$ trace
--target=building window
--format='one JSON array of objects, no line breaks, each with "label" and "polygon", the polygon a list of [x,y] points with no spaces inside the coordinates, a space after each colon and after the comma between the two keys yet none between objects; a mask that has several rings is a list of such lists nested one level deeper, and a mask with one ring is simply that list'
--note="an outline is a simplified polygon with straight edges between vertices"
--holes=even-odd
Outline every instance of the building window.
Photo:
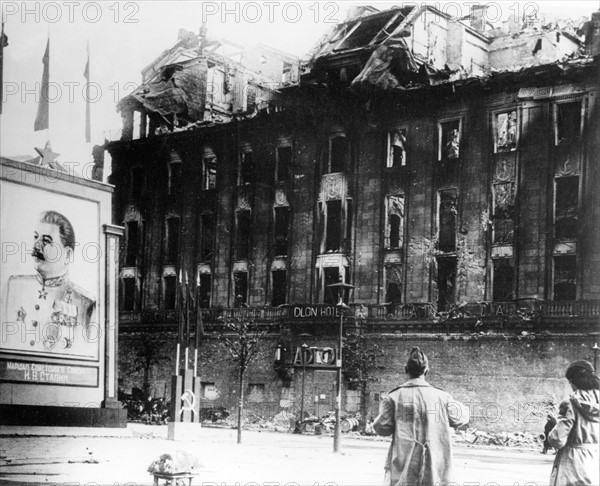
[{"label": "building window", "polygon": [[123,286],[122,295],[122,305],[121,307],[123,311],[134,311],[136,308],[136,278],[123,278],[122,281]]},{"label": "building window", "polygon": [[560,256],[554,257],[554,268],[553,291],[554,301],[571,301],[576,300],[576,256],[572,255]]},{"label": "building window", "polygon": [[285,182],[289,180],[290,171],[292,162],[292,150],[291,146],[286,146],[282,147],[277,147],[276,152],[276,181]]},{"label": "building window", "polygon": [[396,305],[402,302],[402,264],[389,264],[385,266],[385,301],[388,306],[387,313],[394,313]]},{"label": "building window", "polygon": [[248,296],[248,272],[234,272],[233,276],[234,278],[234,306],[236,307],[247,306]]},{"label": "building window", "polygon": [[202,190],[212,190],[216,188],[217,176],[217,161],[216,157],[204,157],[203,160],[203,169]]},{"label": "building window", "polygon": [[136,167],[131,169],[131,195],[133,199],[137,201],[142,197],[144,191],[145,179],[145,175],[143,167]]},{"label": "building window", "polygon": [[348,152],[347,140],[345,135],[339,134],[330,138],[328,144],[325,159],[324,173],[336,173],[345,171],[347,166]]},{"label": "building window", "polygon": [[436,280],[438,292],[438,299],[437,303],[438,307],[438,311],[448,311],[455,301],[455,287],[457,267],[457,262],[456,258],[440,257],[442,258],[437,258],[437,276]]},{"label": "building window", "polygon": [[246,111],[252,112],[256,109],[257,101],[257,88],[251,84],[247,84],[246,99]]},{"label": "building window", "polygon": [[577,235],[577,220],[579,181],[579,176],[574,176],[570,177],[555,178],[555,240],[575,240]]},{"label": "building window", "polygon": [[140,248],[140,226],[138,221],[130,221],[125,223],[126,243],[126,250],[125,267],[131,267],[136,266]]},{"label": "building window", "polygon": [[493,294],[492,298],[494,302],[508,302],[513,300],[513,292],[514,268],[512,259],[504,258],[493,260],[493,283],[492,281]]},{"label": "building window", "polygon": [[388,146],[387,165],[388,168],[405,166],[407,162],[407,154],[406,149],[407,131],[406,127],[388,132],[388,137],[387,142]]},{"label": "building window", "polygon": [[581,101],[572,101],[574,102],[557,103],[554,110],[555,116],[555,144],[558,145],[567,142],[573,141],[579,137],[581,129]]},{"label": "building window", "polygon": [[274,210],[274,251],[276,256],[280,256],[287,255],[288,249],[289,218],[290,211],[290,207],[276,207]]},{"label": "building window", "polygon": [[168,168],[169,172],[168,177],[168,193],[171,195],[181,192],[183,179],[182,177],[183,165],[181,161],[170,161]]},{"label": "building window", "polygon": [[[340,299],[340,289],[330,289],[328,285],[336,284],[342,282],[348,282],[350,276],[348,267],[331,266],[333,267],[323,267],[322,271],[318,271],[317,275],[320,295],[322,296],[322,302],[326,304],[334,305],[338,303]],[[343,291],[343,301],[347,303],[349,298],[349,290],[347,289]]]},{"label": "building window", "polygon": [[326,202],[326,216],[327,214],[326,230],[325,251],[328,252],[332,251],[336,252],[341,250],[342,230],[342,209],[341,200],[331,200]]},{"label": "building window", "polygon": [[174,310],[176,307],[176,303],[177,285],[176,276],[171,275],[163,277],[164,289],[164,310]]},{"label": "building window", "polygon": [[438,153],[438,159],[443,161],[446,160],[455,160],[459,158],[460,152],[460,142],[462,137],[461,130],[462,126],[461,119],[455,119],[438,123],[438,138],[439,142]]},{"label": "building window", "polygon": [[176,264],[177,262],[179,251],[179,217],[168,217],[166,224],[166,234],[165,257],[165,264]]},{"label": "building window", "polygon": [[494,124],[495,130],[495,144],[496,152],[505,152],[515,150],[517,147],[517,113],[515,109],[511,111],[505,112],[495,114]]},{"label": "building window", "polygon": [[254,175],[254,169],[253,152],[249,151],[250,152],[244,152],[241,154],[238,180],[238,185],[243,185],[252,183]]},{"label": "building window", "polygon": [[395,196],[386,196],[386,213],[387,221],[385,238],[386,236],[385,246],[389,249],[398,249],[403,247],[404,215],[404,195],[399,195]]},{"label": "building window", "polygon": [[250,245],[252,228],[251,213],[249,210],[241,210],[236,212],[237,222],[237,251],[236,256],[237,260],[249,259],[250,254]]},{"label": "building window", "polygon": [[514,213],[515,205],[514,182],[507,182],[509,183],[493,184],[493,242],[499,244],[505,244],[512,243],[514,238]]},{"label": "building window", "polygon": [[457,189],[447,189],[439,191],[439,198],[438,219],[439,223],[438,236],[438,249],[442,252],[451,252],[456,250],[456,237],[457,215]]},{"label": "building window", "polygon": [[271,305],[275,307],[286,303],[287,285],[287,274],[286,270],[273,270],[272,273],[272,300]]},{"label": "building window", "polygon": [[212,283],[211,274],[200,274],[199,300],[199,308],[209,308],[211,303],[211,291]]},{"label": "building window", "polygon": [[201,215],[200,222],[201,222],[200,237],[200,261],[206,262],[212,260],[215,237],[215,230],[214,213],[206,213]]}]

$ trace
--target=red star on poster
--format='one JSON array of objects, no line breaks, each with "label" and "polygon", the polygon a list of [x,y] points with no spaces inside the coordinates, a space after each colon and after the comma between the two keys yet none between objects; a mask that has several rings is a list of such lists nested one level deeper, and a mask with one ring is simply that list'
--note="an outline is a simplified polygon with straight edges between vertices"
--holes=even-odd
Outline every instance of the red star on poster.
[{"label": "red star on poster", "polygon": [[42,167],[47,167],[56,170],[64,171],[64,169],[60,163],[55,161],[55,160],[60,154],[53,152],[51,146],[50,141],[47,141],[45,146],[43,149],[35,147],[35,149],[41,157],[39,164]]}]

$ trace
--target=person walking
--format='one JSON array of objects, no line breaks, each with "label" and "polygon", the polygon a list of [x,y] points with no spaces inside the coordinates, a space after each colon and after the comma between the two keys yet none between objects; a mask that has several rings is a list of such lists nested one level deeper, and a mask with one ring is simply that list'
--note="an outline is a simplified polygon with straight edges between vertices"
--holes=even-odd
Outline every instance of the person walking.
[{"label": "person walking", "polygon": [[384,436],[393,436],[386,462],[384,485],[389,486],[442,486],[451,482],[452,454],[450,427],[458,427],[469,423],[469,411],[467,407],[453,399],[450,394],[430,385],[425,378],[429,370],[428,358],[418,347],[414,347],[411,351],[405,367],[405,371],[409,379],[399,387],[391,391],[382,403],[380,413],[373,424],[373,428],[377,434]]},{"label": "person walking", "polygon": [[550,479],[550,486],[583,485],[600,485],[599,462],[600,379],[594,372],[593,366],[587,361],[577,361],[569,365],[566,371],[566,377],[572,387],[573,393],[560,404],[556,426],[549,432],[548,441],[550,445],[558,450],[554,462]]}]

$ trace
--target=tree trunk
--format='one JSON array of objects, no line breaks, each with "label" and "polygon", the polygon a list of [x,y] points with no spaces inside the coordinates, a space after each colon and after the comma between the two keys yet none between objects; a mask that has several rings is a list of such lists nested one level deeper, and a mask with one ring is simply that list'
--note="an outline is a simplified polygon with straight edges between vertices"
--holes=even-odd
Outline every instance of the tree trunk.
[{"label": "tree trunk", "polygon": [[238,406],[237,429],[237,443],[240,444],[242,443],[242,418],[244,402],[244,377],[245,371],[244,367],[240,366],[239,381],[239,401]]}]

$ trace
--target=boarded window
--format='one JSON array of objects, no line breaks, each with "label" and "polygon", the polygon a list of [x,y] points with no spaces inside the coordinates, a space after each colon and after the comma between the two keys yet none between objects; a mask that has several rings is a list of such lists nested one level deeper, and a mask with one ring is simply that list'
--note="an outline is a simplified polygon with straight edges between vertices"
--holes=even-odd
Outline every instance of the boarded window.
[{"label": "boarded window", "polygon": [[202,190],[211,190],[216,188],[217,172],[217,161],[216,157],[207,157],[203,159],[203,171]]},{"label": "boarded window", "polygon": [[248,389],[247,396],[248,402],[259,403],[263,402],[265,398],[265,385],[262,383],[248,383]]},{"label": "boarded window", "polygon": [[406,155],[406,134],[407,130],[403,128],[391,131],[388,134],[388,148],[387,167],[398,167],[406,165],[407,160]]},{"label": "boarded window", "polygon": [[494,208],[493,212],[494,234],[494,243],[499,243],[503,244],[512,243],[514,238],[514,213],[515,205],[514,183],[509,181],[508,183],[496,184],[493,186]]},{"label": "boarded window", "polygon": [[247,210],[237,211],[237,259],[241,260],[249,258],[250,252],[251,230],[251,212]]},{"label": "boarded window", "polygon": [[556,105],[556,120],[555,122],[556,144],[560,144],[566,142],[575,140],[579,136],[581,127],[581,101],[574,101],[576,102],[560,103]]},{"label": "boarded window", "polygon": [[502,152],[515,150],[517,145],[517,115],[515,110],[506,112],[496,114],[495,125],[496,132],[495,134],[496,148],[497,152]]},{"label": "boarded window", "polygon": [[210,308],[211,293],[211,289],[212,283],[211,274],[200,274],[199,301],[199,306],[202,308]]},{"label": "boarded window", "polygon": [[171,310],[175,309],[176,305],[176,296],[177,284],[175,276],[166,276],[163,278],[164,288],[164,310]]},{"label": "boarded window", "polygon": [[218,396],[217,390],[214,382],[201,382],[201,396],[203,399],[210,400],[215,400]]},{"label": "boarded window", "polygon": [[171,217],[167,219],[166,229],[165,262],[167,264],[176,264],[178,259],[179,249],[179,217]]},{"label": "boarded window", "polygon": [[558,240],[572,240],[576,239],[577,231],[577,221],[578,195],[579,177],[567,177],[557,178],[555,182],[555,238]]},{"label": "boarded window", "polygon": [[215,234],[214,214],[210,213],[206,213],[201,215],[201,225],[200,248],[200,261],[208,261],[212,259],[214,246]]},{"label": "boarded window", "polygon": [[456,276],[457,262],[456,258],[437,258],[437,271],[438,307],[438,311],[447,311],[455,301],[455,290]]},{"label": "boarded window", "polygon": [[126,228],[126,238],[127,236],[125,266],[131,267],[132,266],[136,266],[139,249],[139,223],[136,221],[130,221],[125,224]]},{"label": "boarded window", "polygon": [[460,154],[460,147],[461,133],[460,119],[453,120],[439,123],[439,156],[440,160],[454,160],[459,158]]},{"label": "boarded window", "polygon": [[457,214],[457,189],[448,189],[439,191],[439,208],[438,212],[439,230],[439,234],[438,249],[443,252],[451,252],[456,250],[456,236]]},{"label": "boarded window", "polygon": [[514,270],[513,262],[511,259],[503,258],[501,259],[493,260],[493,302],[508,302],[513,300],[513,292]]},{"label": "boarded window", "polygon": [[566,256],[554,257],[554,273],[553,292],[555,301],[571,301],[576,300],[576,256],[572,255]]},{"label": "boarded window", "polygon": [[272,306],[278,306],[286,303],[287,285],[287,272],[284,270],[277,270],[272,272]]},{"label": "boarded window", "polygon": [[274,249],[275,255],[282,256],[287,255],[288,249],[289,216],[290,211],[290,207],[276,207],[274,210]]},{"label": "boarded window", "polygon": [[123,290],[122,311],[131,311],[135,310],[136,278],[123,278],[122,281],[123,286]]},{"label": "boarded window", "polygon": [[405,200],[404,195],[398,195],[396,196],[387,196],[386,201],[387,222],[386,233],[386,247],[392,249],[398,249],[403,247],[404,217],[404,204]]},{"label": "boarded window", "polygon": [[246,306],[248,298],[248,272],[234,272],[234,307]]},{"label": "boarded window", "polygon": [[277,147],[276,156],[276,165],[277,163],[276,172],[276,180],[284,182],[289,180],[289,176],[292,162],[292,151],[290,146],[286,146],[284,147]]},{"label": "boarded window", "polygon": [[249,184],[253,182],[254,174],[254,167],[253,152],[245,152],[241,154],[241,158],[239,174],[239,185]]},{"label": "boarded window", "polygon": [[341,247],[342,231],[341,232],[342,216],[342,207],[341,200],[332,200],[326,202],[327,221],[326,226],[326,236],[325,251],[340,251]]}]

